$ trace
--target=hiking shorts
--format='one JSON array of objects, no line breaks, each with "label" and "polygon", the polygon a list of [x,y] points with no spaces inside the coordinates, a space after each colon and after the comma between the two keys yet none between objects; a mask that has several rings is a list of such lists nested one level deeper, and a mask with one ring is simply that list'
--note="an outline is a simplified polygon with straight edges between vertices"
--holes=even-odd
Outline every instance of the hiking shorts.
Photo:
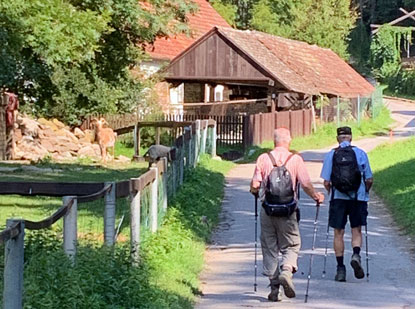
[{"label": "hiking shorts", "polygon": [[351,228],[353,228],[361,226],[365,226],[367,223],[367,217],[368,213],[367,206],[367,202],[363,201],[335,199],[330,202],[329,213],[329,224],[331,228],[338,229],[345,229],[348,217],[349,219]]}]

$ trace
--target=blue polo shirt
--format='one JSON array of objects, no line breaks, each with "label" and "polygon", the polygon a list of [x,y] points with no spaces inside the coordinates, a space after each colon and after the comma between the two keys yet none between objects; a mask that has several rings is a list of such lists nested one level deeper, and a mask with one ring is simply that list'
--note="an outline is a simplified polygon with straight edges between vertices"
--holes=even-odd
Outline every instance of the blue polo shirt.
[{"label": "blue polo shirt", "polygon": [[[373,176],[367,155],[363,150],[357,147],[353,147],[356,157],[359,169],[361,172],[363,177],[358,192],[357,200],[362,201],[369,201],[369,194],[366,190],[365,186],[364,179],[372,178]],[[333,161],[334,150],[332,150],[326,154],[323,165],[320,177],[326,181],[330,181],[332,169]],[[347,195],[332,188],[334,191],[334,199],[342,199],[349,200],[355,198],[355,192],[351,192]],[[342,148],[350,146],[350,142],[345,141],[340,144]]]}]

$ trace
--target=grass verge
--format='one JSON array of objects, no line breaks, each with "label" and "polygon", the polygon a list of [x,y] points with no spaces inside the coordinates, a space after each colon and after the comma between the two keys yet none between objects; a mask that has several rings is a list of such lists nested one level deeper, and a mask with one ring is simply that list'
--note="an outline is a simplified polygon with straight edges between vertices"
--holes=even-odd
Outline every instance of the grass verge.
[{"label": "grass verge", "polygon": [[[120,243],[112,250],[98,245],[96,241],[90,240],[79,245],[76,262],[73,266],[61,250],[62,244],[61,233],[49,230],[27,234],[25,253],[24,298],[25,308],[192,308],[195,299],[199,292],[198,275],[202,269],[205,244],[218,220],[224,188],[224,175],[234,165],[230,162],[213,160],[207,157],[203,157],[198,167],[187,175],[184,184],[170,205],[162,226],[155,234],[145,233],[141,245],[141,262],[139,267],[133,267],[129,258],[129,242]],[[2,290],[3,274],[4,248],[0,248],[0,290]]]},{"label": "grass verge", "polygon": [[385,144],[378,147],[369,153],[369,157],[372,169],[374,173],[374,190],[386,202],[398,224],[404,228],[409,234],[415,234],[415,184],[413,180],[415,179],[415,172],[414,168],[415,162],[415,138],[390,144]]},{"label": "grass verge", "polygon": [[[314,134],[308,136],[292,138],[291,147],[292,150],[299,151],[310,149],[318,149],[330,146],[336,144],[336,133],[337,123],[326,123],[326,124],[319,126]],[[392,122],[390,115],[390,112],[385,106],[376,119],[367,119],[361,122],[359,127],[356,122],[348,123],[342,123],[342,125],[349,125],[352,129],[354,140],[363,138],[376,136],[385,134],[387,133]],[[258,157],[260,155],[273,149],[273,141],[267,141],[258,146],[254,146],[249,148],[246,153],[244,162],[248,162],[255,161]]]}]

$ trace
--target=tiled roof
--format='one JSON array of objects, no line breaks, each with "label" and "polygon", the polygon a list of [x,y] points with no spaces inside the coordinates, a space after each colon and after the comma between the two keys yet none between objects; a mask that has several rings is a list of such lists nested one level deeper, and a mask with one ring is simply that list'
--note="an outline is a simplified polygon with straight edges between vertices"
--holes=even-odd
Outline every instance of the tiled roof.
[{"label": "tiled roof", "polygon": [[218,31],[225,36],[269,73],[273,77],[291,91],[309,94],[328,94],[337,95],[345,97],[354,97],[368,95],[374,91],[374,87],[335,53],[329,49],[307,44],[308,43],[283,38],[256,31],[244,31],[221,27],[217,27],[216,31]]},{"label": "tiled roof", "polygon": [[198,11],[194,14],[188,15],[188,24],[192,33],[190,37],[189,37],[184,34],[177,35],[173,37],[165,38],[160,38],[155,41],[153,45],[148,47],[147,51],[153,59],[171,60],[183,51],[204,34],[210,30],[215,26],[230,27],[230,26],[216,11],[207,0],[193,0],[198,6]]}]

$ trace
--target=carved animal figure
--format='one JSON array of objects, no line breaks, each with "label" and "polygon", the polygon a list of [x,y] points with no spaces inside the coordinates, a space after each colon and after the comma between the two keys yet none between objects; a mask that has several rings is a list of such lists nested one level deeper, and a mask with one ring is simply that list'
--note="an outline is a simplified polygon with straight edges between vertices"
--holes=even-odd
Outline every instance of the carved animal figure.
[{"label": "carved animal figure", "polygon": [[102,117],[98,119],[94,118],[92,122],[95,126],[96,135],[96,139],[100,147],[102,160],[105,163],[107,159],[107,148],[112,148],[112,158],[114,158],[114,148],[117,135],[112,129],[108,127],[103,127],[108,125],[107,121]]}]

